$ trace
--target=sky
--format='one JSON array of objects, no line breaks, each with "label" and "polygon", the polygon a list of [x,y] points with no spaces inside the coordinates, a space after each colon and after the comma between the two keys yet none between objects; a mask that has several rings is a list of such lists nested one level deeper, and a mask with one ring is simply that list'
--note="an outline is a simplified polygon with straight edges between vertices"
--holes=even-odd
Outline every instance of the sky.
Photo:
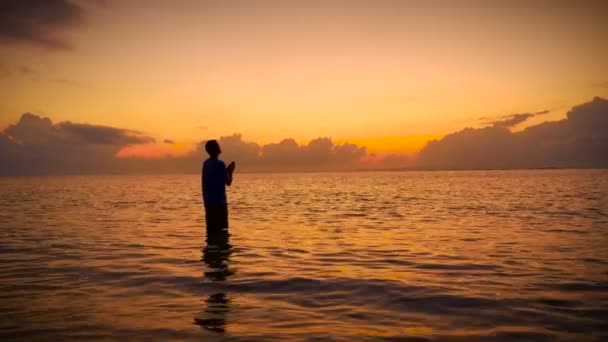
[{"label": "sky", "polygon": [[5,0],[0,2],[0,130],[16,125],[25,112],[49,119],[55,124],[65,122],[113,128],[151,138],[125,142],[115,156],[134,158],[180,156],[196,149],[201,140],[237,135],[244,141],[264,146],[280,143],[285,139],[305,147],[317,138],[331,138],[332,144],[365,147],[364,157],[370,162],[379,155],[411,156],[422,151],[428,141],[440,139],[466,127],[484,128],[508,117],[516,121],[507,128],[514,133],[544,122],[565,120],[570,109],[597,97],[608,98],[608,26],[606,1],[445,1],[330,1],[136,1],[111,1]]}]

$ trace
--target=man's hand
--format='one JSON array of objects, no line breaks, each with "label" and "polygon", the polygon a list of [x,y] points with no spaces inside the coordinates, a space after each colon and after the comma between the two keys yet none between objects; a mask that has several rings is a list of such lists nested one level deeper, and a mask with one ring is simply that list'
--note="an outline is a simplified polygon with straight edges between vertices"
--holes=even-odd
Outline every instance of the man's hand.
[{"label": "man's hand", "polygon": [[230,186],[232,182],[232,175],[235,168],[235,163],[233,160],[226,168],[227,172],[226,185]]}]

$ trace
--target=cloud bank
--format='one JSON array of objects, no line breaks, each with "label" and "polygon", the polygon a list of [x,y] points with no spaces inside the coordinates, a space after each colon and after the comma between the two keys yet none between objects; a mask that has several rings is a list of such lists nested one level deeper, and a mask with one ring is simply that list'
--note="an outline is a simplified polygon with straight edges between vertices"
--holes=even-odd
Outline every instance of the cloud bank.
[{"label": "cloud bank", "polygon": [[[346,170],[353,169],[357,163],[366,153],[366,149],[350,143],[337,144],[327,137],[313,139],[308,144],[298,145],[294,139],[285,139],[277,143],[262,145],[244,141],[239,133],[234,135],[220,138],[219,142],[224,152],[221,156],[227,160],[234,160],[253,171],[304,171],[327,170]],[[204,155],[204,147],[202,142],[195,152],[196,156]]]},{"label": "cloud bank", "polygon": [[[197,144],[193,149],[182,148],[172,140],[166,138],[161,144],[157,144],[154,138],[137,131],[104,126],[66,122],[53,123],[49,118],[45,118],[26,112],[17,123],[8,127],[0,133],[0,175],[37,175],[99,173],[138,173],[199,172],[201,163],[207,156],[204,147],[206,139]],[[299,145],[292,139],[285,139],[278,143],[261,145],[243,140],[240,134],[221,137],[219,141],[224,151],[223,159],[237,161],[240,171],[294,171],[349,170],[358,166],[358,162],[366,153],[366,149],[350,143],[336,144],[329,138],[317,138],[304,145]]]},{"label": "cloud bank", "polygon": [[438,169],[498,169],[531,168],[603,168],[608,167],[608,109],[608,101],[596,96],[592,101],[572,108],[568,113],[566,119],[555,122],[547,122],[527,128],[520,132],[513,133],[508,129],[530,115],[538,115],[544,113],[519,114],[498,122],[489,127],[475,129],[470,128],[448,135],[441,139],[429,142],[419,153],[417,166],[421,168]]},{"label": "cloud bank", "polygon": [[[337,143],[326,137],[315,138],[306,144],[298,144],[293,138],[263,145],[247,141],[239,134],[220,137],[219,141],[223,151],[222,159],[237,162],[239,172],[319,171],[365,169],[487,169],[540,168],[607,168],[608,162],[608,100],[596,97],[592,101],[572,108],[564,120],[531,126],[519,132],[511,132],[510,128],[528,118],[545,112],[516,114],[499,118],[489,126],[481,128],[467,128],[430,142],[415,156],[405,154],[369,154],[365,147],[350,143]],[[0,175],[37,175],[91,173],[198,173],[203,160],[207,157],[204,147],[205,139],[191,148],[169,139],[156,143],[155,139],[139,131],[96,125],[67,122],[54,123],[49,119],[26,112],[17,123],[0,132]]]},{"label": "cloud bank", "polygon": [[6,128],[0,135],[0,175],[36,175],[78,173],[93,173],[111,170],[120,170],[125,167],[117,159],[115,155],[122,147],[131,144],[147,144],[156,142],[153,138],[136,131],[97,125],[79,124],[68,122],[53,124],[51,120],[29,113],[24,113],[17,123]]}]

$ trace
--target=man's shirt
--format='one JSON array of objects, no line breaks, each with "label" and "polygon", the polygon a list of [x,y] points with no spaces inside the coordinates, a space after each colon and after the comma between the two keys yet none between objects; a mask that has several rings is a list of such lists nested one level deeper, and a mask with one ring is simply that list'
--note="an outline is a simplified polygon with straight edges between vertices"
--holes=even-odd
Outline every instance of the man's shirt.
[{"label": "man's shirt", "polygon": [[210,158],[204,161],[202,169],[202,184],[203,200],[205,205],[227,205],[226,194],[226,183],[228,176],[227,170],[224,162],[215,158]]}]

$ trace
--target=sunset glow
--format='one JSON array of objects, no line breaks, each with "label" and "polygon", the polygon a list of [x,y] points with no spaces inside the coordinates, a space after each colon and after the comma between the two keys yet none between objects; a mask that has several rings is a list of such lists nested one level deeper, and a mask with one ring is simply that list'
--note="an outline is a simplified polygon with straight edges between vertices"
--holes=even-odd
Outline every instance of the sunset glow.
[{"label": "sunset glow", "polygon": [[457,341],[608,341],[608,0],[0,0],[0,267],[0,341]]},{"label": "sunset glow", "polygon": [[366,146],[369,152],[374,152],[384,153],[397,152],[410,153],[418,151],[426,145],[428,141],[439,139],[443,135],[435,134],[418,134],[420,135],[400,136],[372,137],[370,138],[356,138],[344,139],[344,142],[350,142],[362,146]]},{"label": "sunset glow", "polygon": [[[37,11],[17,6],[2,19],[20,29],[0,31],[0,91],[5,95],[0,105],[0,128],[4,129],[18,122],[22,114],[28,112],[53,121],[104,126],[138,132],[154,139],[155,143],[121,145],[114,156],[136,158],[158,158],[181,156],[194,149],[200,141],[239,133],[244,141],[266,146],[290,138],[301,144],[326,136],[336,143],[351,143],[366,148],[367,153],[416,153],[429,142],[468,127],[479,128],[508,115],[543,112],[542,116],[527,116],[514,131],[544,122],[562,120],[572,107],[597,97],[608,98],[608,45],[604,44],[608,26],[603,14],[608,9],[604,2],[541,1],[512,3],[492,1],[269,1],[181,1],[42,2]],[[165,140],[180,142],[180,147],[163,144]],[[47,11],[50,15],[41,19],[30,17]]]},{"label": "sunset glow", "polygon": [[137,144],[135,145],[129,145],[123,148],[116,153],[116,157],[121,158],[155,158],[178,157],[182,157],[190,153],[194,146],[183,144],[174,144],[170,145],[166,144]]}]

